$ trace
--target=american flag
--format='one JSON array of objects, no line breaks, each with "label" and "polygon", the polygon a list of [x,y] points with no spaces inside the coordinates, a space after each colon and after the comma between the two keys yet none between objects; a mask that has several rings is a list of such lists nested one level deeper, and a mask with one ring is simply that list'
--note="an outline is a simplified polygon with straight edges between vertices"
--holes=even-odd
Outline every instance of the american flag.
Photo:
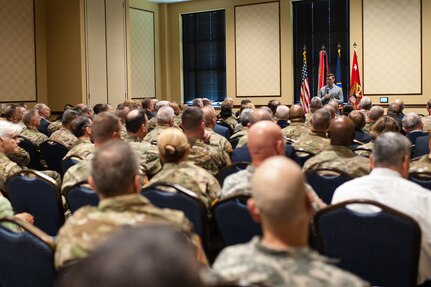
[{"label": "american flag", "polygon": [[310,103],[310,91],[308,81],[307,64],[306,53],[304,50],[303,55],[303,61],[302,76],[301,85],[300,98],[300,102],[306,114],[309,111]]}]

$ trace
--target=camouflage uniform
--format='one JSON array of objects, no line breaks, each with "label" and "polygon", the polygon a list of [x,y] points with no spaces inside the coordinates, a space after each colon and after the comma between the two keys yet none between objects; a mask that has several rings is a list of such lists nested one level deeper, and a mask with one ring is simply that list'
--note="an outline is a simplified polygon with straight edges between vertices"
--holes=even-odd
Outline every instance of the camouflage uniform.
[{"label": "camouflage uniform", "polygon": [[207,131],[211,132],[211,135],[209,141],[209,145],[219,149],[220,150],[224,152],[228,155],[233,151],[232,146],[228,140],[223,136],[220,135],[215,132],[210,128],[206,128]]},{"label": "camouflage uniform", "polygon": [[374,144],[373,142],[369,142],[367,143],[359,146],[356,148],[361,148],[368,149],[371,151],[361,150],[355,151],[355,154],[361,155],[362,156],[369,157],[372,152]]},{"label": "camouflage uniform", "polygon": [[368,124],[367,122],[362,130],[364,132],[369,134],[372,127],[375,123],[373,122],[368,122]]},{"label": "camouflage uniform", "polygon": [[132,135],[128,134],[123,137],[121,137],[123,141],[127,142],[125,143],[136,142],[142,142],[143,140],[143,139],[135,135]]},{"label": "camouflage uniform", "polygon": [[192,229],[191,225],[182,212],[168,209],[161,209],[154,206],[144,197],[139,194],[131,194],[102,199],[97,207],[86,206],[80,209],[71,216],[60,230],[56,239],[57,245],[55,256],[55,267],[60,268],[68,264],[85,257],[91,251],[104,241],[108,236],[123,227],[132,225],[133,226],[153,223],[172,224],[189,233]]},{"label": "camouflage uniform", "polygon": [[146,142],[129,142],[129,144],[136,154],[137,154],[140,165],[141,172],[150,178],[159,172],[163,168],[160,161],[159,152],[157,146],[152,145]]},{"label": "camouflage uniform", "polygon": [[305,123],[299,122],[291,122],[290,125],[283,129],[282,128],[282,132],[284,136],[293,140],[297,140],[300,136],[307,134],[308,134],[311,132],[309,128],[307,127],[306,127]]},{"label": "camouflage uniform", "polygon": [[90,140],[86,139],[78,139],[78,140],[72,147],[68,152],[63,159],[67,158],[68,157],[75,157],[80,159],[84,159],[95,151],[95,149],[94,145]]},{"label": "camouflage uniform", "polygon": [[428,154],[421,157],[417,160],[411,162],[410,164],[410,168],[409,172],[425,172],[423,171],[430,172],[431,170],[431,160]]},{"label": "camouflage uniform", "polygon": [[[22,170],[24,170],[14,162],[9,159],[4,153],[0,152],[0,189],[4,191],[6,190],[5,188],[5,184],[8,179],[14,174],[21,171]],[[61,184],[61,180],[60,176],[57,172],[49,170],[44,170],[46,171],[41,171],[41,172],[55,180],[59,185]]]},{"label": "camouflage uniform", "polygon": [[121,126],[120,136],[122,140],[126,140],[126,137],[127,139],[129,135],[128,134],[125,124],[122,123]]},{"label": "camouflage uniform", "polygon": [[192,162],[182,161],[178,163],[165,163],[162,170],[154,176],[148,184],[149,185],[160,182],[164,182],[168,183],[177,184],[192,191],[205,203],[208,208],[211,207],[211,203],[220,195],[220,187],[216,178],[215,178],[205,170],[195,165]]},{"label": "camouflage uniform", "polygon": [[157,125],[157,117],[155,116],[156,117],[152,117],[148,122],[148,126],[147,131],[149,132],[154,129]]},{"label": "camouflage uniform", "polygon": [[39,146],[40,144],[48,139],[48,136],[38,131],[37,129],[29,127],[20,134],[20,136],[21,136],[33,143],[34,145]]},{"label": "camouflage uniform", "polygon": [[22,131],[24,131],[28,128],[27,127],[23,122],[24,121],[21,121],[17,123],[22,129]]},{"label": "camouflage uniform", "polygon": [[331,145],[328,149],[314,156],[305,162],[303,169],[303,171],[311,170],[319,168],[336,168],[354,177],[359,177],[370,173],[370,164],[369,159],[355,154],[349,147]]},{"label": "camouflage uniform", "polygon": [[[13,217],[14,215],[13,209],[9,200],[4,197],[0,193],[0,218],[9,217]],[[21,229],[16,225],[12,223],[4,222],[6,223],[2,223],[2,226],[7,228],[10,230],[17,232],[21,231]]]},{"label": "camouflage uniform", "polygon": [[155,128],[146,135],[143,140],[154,145],[157,145],[157,140],[159,135],[165,130],[171,127],[157,124]]},{"label": "camouflage uniform", "polygon": [[302,148],[303,150],[316,154],[326,149],[330,146],[330,140],[327,138],[325,133],[311,132],[309,133],[311,134],[305,134],[297,139],[295,143],[294,142],[292,146],[296,149]]},{"label": "camouflage uniform", "polygon": [[79,182],[86,180],[87,180],[91,173],[91,161],[94,155],[95,154],[89,154],[86,159],[82,160],[68,169],[64,175],[61,187],[62,194],[65,195],[65,193],[66,189],[71,187]]},{"label": "camouflage uniform", "polygon": [[423,125],[423,129],[425,132],[429,132],[431,128],[431,115],[427,116],[425,116],[421,118]]},{"label": "camouflage uniform", "polygon": [[74,135],[72,133],[70,130],[66,129],[63,127],[62,126],[59,130],[51,134],[52,135],[48,138],[51,140],[53,140],[62,144],[68,148],[69,149],[77,142],[78,138]]},{"label": "camouflage uniform", "polygon": [[242,127],[239,131],[233,134],[230,138],[231,139],[239,138],[243,137],[243,136],[248,134],[248,128],[246,127]]},{"label": "camouflage uniform", "polygon": [[214,263],[213,269],[216,274],[226,281],[247,281],[247,283],[262,284],[263,286],[280,287],[292,286],[295,287],[306,287],[311,286],[315,287],[324,286],[369,286],[369,284],[352,274],[342,270],[330,264],[328,259],[318,254],[307,247],[295,248],[290,248],[286,250],[278,250],[267,247],[262,244],[259,237],[254,237],[250,242],[229,247],[223,250]]},{"label": "camouflage uniform", "polygon": [[240,138],[236,147],[238,147],[238,148],[243,146],[247,144],[248,144],[248,134],[246,134]]},{"label": "camouflage uniform", "polygon": [[217,121],[221,121],[227,123],[231,127],[231,131],[232,129],[233,131],[238,123],[237,119],[233,116],[231,116],[229,117],[224,119],[220,119]]},{"label": "camouflage uniform", "polygon": [[208,172],[214,176],[224,167],[231,164],[231,161],[229,157],[226,157],[225,153],[218,150],[211,146],[204,143],[203,140],[194,138],[189,139],[190,148],[190,152],[188,160],[201,167],[208,171]]},{"label": "camouflage uniform", "polygon": [[305,115],[305,125],[307,128],[311,128],[311,123],[310,119],[311,120],[313,116],[313,113],[311,112],[307,112]]},{"label": "camouflage uniform", "polygon": [[231,175],[226,178],[223,184],[221,193],[220,198],[228,197],[238,195],[250,195],[251,191],[250,192],[251,186],[251,179],[255,169],[255,166],[250,165],[245,169],[237,172]]},{"label": "camouflage uniform", "polygon": [[175,125],[179,126],[177,127],[181,126],[182,120],[181,114],[177,115],[174,116],[174,121]]},{"label": "camouflage uniform", "polygon": [[58,121],[51,122],[48,126],[47,128],[50,133],[52,133],[58,130],[62,127],[62,123],[61,120],[56,120]]},{"label": "camouflage uniform", "polygon": [[20,147],[18,147],[18,151],[15,153],[8,154],[8,158],[17,164],[21,167],[25,167],[29,164],[30,160],[30,156],[28,152],[22,148]]}]

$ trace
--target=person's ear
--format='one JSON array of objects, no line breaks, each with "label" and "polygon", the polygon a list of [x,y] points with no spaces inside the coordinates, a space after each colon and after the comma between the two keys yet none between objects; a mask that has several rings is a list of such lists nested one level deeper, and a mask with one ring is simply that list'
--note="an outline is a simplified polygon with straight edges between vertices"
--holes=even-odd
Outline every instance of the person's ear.
[{"label": "person's ear", "polygon": [[133,186],[135,190],[135,193],[140,193],[141,189],[141,178],[139,174],[134,176]]},{"label": "person's ear", "polygon": [[371,153],[369,157],[370,161],[370,170],[372,170],[375,166],[374,157],[372,153]]},{"label": "person's ear", "polygon": [[249,198],[247,202],[247,207],[250,214],[252,218],[255,222],[259,223],[261,222],[260,215],[260,211],[256,206],[255,202],[253,198]]},{"label": "person's ear", "polygon": [[95,190],[95,185],[93,177],[90,175],[87,180],[88,180],[88,183],[93,190]]}]

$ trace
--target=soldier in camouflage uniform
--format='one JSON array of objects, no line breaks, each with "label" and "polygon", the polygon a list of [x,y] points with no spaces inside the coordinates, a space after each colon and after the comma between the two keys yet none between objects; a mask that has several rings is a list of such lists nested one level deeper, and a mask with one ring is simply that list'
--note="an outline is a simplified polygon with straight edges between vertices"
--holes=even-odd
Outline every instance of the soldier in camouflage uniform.
[{"label": "soldier in camouflage uniform", "polygon": [[384,109],[380,106],[373,106],[368,113],[367,120],[366,118],[366,123],[363,129],[364,132],[370,133],[372,127],[377,121],[379,119],[384,115]]},{"label": "soldier in camouflage uniform", "polygon": [[[168,106],[170,105],[170,102],[165,100],[163,101],[157,101],[155,105],[154,104],[154,108],[155,114],[153,115],[156,115],[158,111],[161,107]],[[149,132],[154,129],[157,125],[157,117],[155,116],[148,121],[148,132]]]},{"label": "soldier in camouflage uniform", "polygon": [[202,108],[202,111],[204,115],[205,126],[205,130],[210,134],[209,143],[212,146],[222,151],[228,155],[232,152],[232,146],[228,140],[224,137],[218,134],[213,130],[215,126],[216,122],[216,115],[213,107],[211,106],[206,106]]},{"label": "soldier in camouflage uniform", "polygon": [[284,136],[288,138],[293,140],[297,140],[300,136],[310,133],[310,129],[305,125],[305,116],[303,108],[299,105],[294,105],[290,108],[289,113],[289,117],[291,122],[290,125],[282,130]]},{"label": "soldier in camouflage uniform", "polygon": [[330,146],[330,142],[326,135],[329,124],[331,119],[331,115],[326,109],[320,109],[314,112],[311,122],[311,131],[309,134],[305,134],[299,137],[292,145],[296,150],[301,149],[316,154],[326,149]]},{"label": "soldier in camouflage uniform", "polygon": [[62,126],[62,127],[58,130],[51,134],[50,138],[48,139],[53,140],[62,144],[68,148],[69,149],[73,146],[78,139],[73,134],[71,131],[71,122],[80,115],[79,114],[79,113],[73,110],[67,110],[63,113]]},{"label": "soldier in camouflage uniform", "polygon": [[62,121],[61,120],[57,120],[52,122],[48,125],[47,129],[50,134],[51,134],[60,129],[62,125]]},{"label": "soldier in camouflage uniform", "polygon": [[37,110],[29,110],[24,113],[23,122],[25,124],[26,128],[21,134],[21,136],[33,143],[34,145],[39,146],[40,144],[48,139],[48,136],[38,131],[38,129],[40,125],[40,116]]},{"label": "soldier in camouflage uniform", "polygon": [[29,164],[30,160],[30,156],[28,152],[22,148],[20,147],[18,147],[17,151],[9,154],[7,156],[10,160],[14,162],[21,167],[25,167]]},{"label": "soldier in camouflage uniform", "polygon": [[328,259],[323,257],[308,247],[308,226],[312,217],[312,211],[309,207],[310,202],[306,192],[303,175],[297,164],[283,156],[277,156],[264,161],[254,172],[251,183],[251,190],[252,198],[247,202],[251,216],[262,224],[263,238],[255,237],[248,243],[228,247],[221,252],[213,265],[213,270],[222,281],[238,281],[250,284],[257,284],[274,287],[297,286],[370,286],[357,277],[330,264]]},{"label": "soldier in camouflage uniform", "polygon": [[157,140],[159,135],[165,130],[171,127],[173,127],[174,123],[174,110],[169,106],[164,106],[159,109],[155,118],[157,119],[157,123],[156,127],[152,130],[145,136],[144,141],[150,143],[154,145],[157,145]]},{"label": "soldier in camouflage uniform", "polygon": [[91,129],[92,121],[89,117],[85,116],[80,116],[72,121],[71,126],[72,132],[78,139],[72,147],[68,152],[63,159],[70,157],[73,157],[79,159],[84,159],[95,151],[94,145],[91,141]]},{"label": "soldier in camouflage uniform", "polygon": [[355,154],[349,147],[354,133],[354,126],[352,121],[348,117],[342,116],[332,120],[329,127],[329,132],[331,146],[327,150],[323,151],[309,159],[305,163],[303,169],[305,171],[321,168],[336,168],[347,173],[353,177],[359,177],[368,174],[370,171],[370,166],[369,159],[363,157]]},{"label": "soldier in camouflage uniform", "polygon": [[248,125],[251,119],[251,116],[254,111],[253,109],[243,109],[240,116],[240,124],[241,128],[239,130],[235,129],[235,133],[232,135],[230,139],[231,141],[237,138],[239,139],[248,133]]},{"label": "soldier in camouflage uniform", "polygon": [[205,170],[197,166],[191,162],[187,161],[187,157],[190,149],[186,136],[179,130],[173,128],[169,128],[162,132],[159,137],[158,146],[160,156],[164,164],[163,169],[151,179],[148,185],[160,182],[165,182],[179,185],[192,191],[203,201],[208,208],[210,208],[212,202],[220,195],[220,187],[218,181],[209,173]]},{"label": "soldier in camouflage uniform", "polygon": [[[267,107],[263,107],[265,108],[260,108],[253,111],[251,115],[250,120],[248,124],[248,128],[249,128],[254,124],[260,121],[273,121],[272,115],[267,109]],[[247,144],[248,142],[248,134],[247,134],[240,138],[240,139],[236,147],[238,148],[243,146]]]},{"label": "soldier in camouflage uniform", "polygon": [[[0,189],[5,191],[5,184],[8,179],[14,174],[22,170],[22,168],[8,158],[6,155],[17,151],[18,145],[19,141],[16,136],[22,131],[19,125],[18,125],[3,121],[0,121]],[[48,170],[41,172],[47,175],[54,179],[59,185],[61,181],[60,176],[57,172]]]},{"label": "soldier in camouflage uniform", "polygon": [[115,231],[126,225],[141,225],[151,223],[171,224],[189,233],[193,228],[182,212],[168,209],[161,209],[154,206],[144,197],[140,195],[140,187],[138,178],[139,168],[135,155],[128,144],[120,141],[111,141],[97,151],[92,162],[90,184],[101,198],[98,207],[86,206],[77,211],[65,224],[60,230],[56,239],[57,245],[55,256],[55,268],[60,269],[83,258]]},{"label": "soldier in camouflage uniform", "polygon": [[231,164],[230,158],[222,151],[205,143],[204,142],[205,125],[204,120],[203,113],[198,107],[190,107],[183,112],[182,117],[182,123],[185,135],[187,136],[190,146],[190,152],[188,160],[205,169],[214,176],[224,167]]},{"label": "soldier in camouflage uniform", "polygon": [[310,102],[309,112],[306,113],[305,117],[306,117],[305,121],[305,125],[309,128],[311,127],[311,125],[310,121],[315,111],[316,111],[322,108],[323,106],[321,98],[317,97],[313,97]]}]

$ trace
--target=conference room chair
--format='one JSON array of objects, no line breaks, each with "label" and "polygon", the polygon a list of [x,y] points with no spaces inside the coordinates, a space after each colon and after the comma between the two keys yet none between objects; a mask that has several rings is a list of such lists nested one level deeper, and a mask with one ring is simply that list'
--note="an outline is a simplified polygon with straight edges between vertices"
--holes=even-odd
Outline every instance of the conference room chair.
[{"label": "conference room chair", "polygon": [[427,189],[431,190],[431,171],[424,171],[420,172],[410,172],[409,175],[409,180],[418,184]]},{"label": "conference room chair", "polygon": [[333,195],[337,187],[346,182],[352,179],[352,177],[343,171],[335,168],[320,168],[316,169],[305,171],[305,176],[308,183],[314,190],[319,197],[327,204],[331,203]]},{"label": "conference room chair", "polygon": [[142,189],[141,194],[147,198],[156,206],[162,208],[168,208],[183,211],[185,215],[193,225],[195,233],[200,236],[205,250],[209,254],[209,234],[208,211],[203,201],[199,199],[195,193],[179,185],[159,182]]},{"label": "conference room chair", "polygon": [[223,186],[223,184],[226,178],[231,175],[239,171],[246,169],[250,162],[236,162],[229,166],[227,166],[221,169],[215,176],[221,186]]},{"label": "conference room chair", "polygon": [[39,147],[40,151],[48,166],[48,169],[51,170],[57,171],[59,174],[63,175],[63,171],[61,165],[62,160],[69,150],[67,147],[60,143],[52,140],[47,140],[42,143],[41,143]]},{"label": "conference room chair", "polygon": [[316,214],[314,220],[315,229],[317,233],[319,250],[325,256],[339,260],[337,264],[340,268],[347,270],[370,282],[372,286],[416,286],[421,238],[421,230],[417,222],[410,217],[402,213],[377,202],[369,200],[348,200],[323,209]]},{"label": "conference room chair", "polygon": [[76,164],[83,159],[76,156],[70,156],[63,159],[62,158],[61,165],[62,173],[65,174],[68,169]]},{"label": "conference room chair", "polygon": [[19,141],[20,141],[18,145],[23,149],[28,152],[28,153],[30,157],[30,161],[27,167],[31,169],[39,170],[43,170],[43,168],[41,164],[40,163],[40,158],[41,156],[36,145],[35,145],[30,141],[26,139],[23,137],[19,137]]},{"label": "conference room chair", "polygon": [[[4,287],[43,287],[54,286],[54,281],[56,276],[56,272],[54,266],[54,253],[55,243],[48,235],[30,224],[18,219],[10,218],[0,218],[0,285]],[[19,227],[23,232],[17,232],[10,229]]]},{"label": "conference room chair", "polygon": [[63,191],[69,208],[71,211],[73,213],[80,208],[88,205],[93,206],[97,206],[99,202],[99,198],[96,192],[88,185],[87,181],[81,181]]},{"label": "conference room chair", "polygon": [[27,169],[19,172],[11,176],[6,183],[6,191],[8,194],[15,212],[16,213],[28,212],[34,216],[36,226],[51,236],[55,236],[65,220],[64,211],[59,188],[57,184],[53,179],[38,171]]},{"label": "conference room chair", "polygon": [[304,150],[303,148],[299,148],[295,149],[295,150],[297,158],[297,161],[300,166],[303,167],[304,163],[309,159],[315,155],[315,154],[309,151]]},{"label": "conference room chair", "polygon": [[229,197],[216,202],[212,208],[212,212],[218,230],[226,247],[229,246],[247,242],[251,240],[254,235],[262,235],[261,225],[253,220],[247,208],[247,200],[251,197],[243,195]]}]

